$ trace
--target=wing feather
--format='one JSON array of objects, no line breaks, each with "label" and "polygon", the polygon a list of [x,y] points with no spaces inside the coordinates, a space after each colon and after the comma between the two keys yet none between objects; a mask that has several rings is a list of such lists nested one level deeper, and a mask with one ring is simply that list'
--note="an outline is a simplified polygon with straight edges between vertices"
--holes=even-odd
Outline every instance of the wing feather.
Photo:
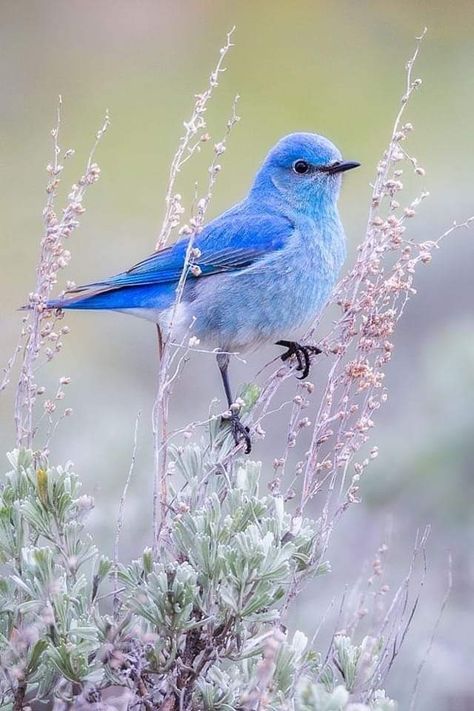
[{"label": "wing feather", "polygon": [[[294,229],[293,223],[286,217],[273,213],[253,213],[240,207],[239,211],[229,211],[209,224],[193,241],[193,247],[199,249],[200,255],[191,262],[200,268],[200,276],[207,276],[217,273],[245,269],[269,254],[281,249],[286,245]],[[129,269],[105,280],[76,287],[67,293],[78,294],[91,290],[96,291],[118,289],[125,287],[178,282],[181,276],[189,243],[188,239],[182,239],[173,245],[152,254]],[[196,278],[191,271],[188,278]]]}]

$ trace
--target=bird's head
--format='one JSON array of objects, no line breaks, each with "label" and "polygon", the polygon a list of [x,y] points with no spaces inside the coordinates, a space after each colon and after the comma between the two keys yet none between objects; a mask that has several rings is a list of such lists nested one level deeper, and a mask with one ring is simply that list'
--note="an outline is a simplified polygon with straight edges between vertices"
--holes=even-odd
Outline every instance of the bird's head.
[{"label": "bird's head", "polygon": [[360,165],[357,161],[344,161],[339,150],[325,137],[310,133],[294,133],[284,137],[272,148],[256,176],[251,195],[261,200],[283,200],[293,208],[308,214],[314,214],[325,207],[336,204],[340,188],[342,173]]}]

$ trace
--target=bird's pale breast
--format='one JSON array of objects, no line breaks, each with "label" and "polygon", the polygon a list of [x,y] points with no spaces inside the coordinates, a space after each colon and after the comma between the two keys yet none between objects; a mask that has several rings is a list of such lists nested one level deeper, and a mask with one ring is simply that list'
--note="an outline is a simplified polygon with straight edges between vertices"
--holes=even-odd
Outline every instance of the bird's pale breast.
[{"label": "bird's pale breast", "polygon": [[317,232],[313,224],[309,226],[303,223],[283,250],[272,254],[246,269],[231,273],[215,275],[212,279],[197,279],[187,288],[183,303],[179,308],[175,324],[176,332],[175,338],[184,338],[187,332],[197,337],[209,347],[232,351],[245,351],[265,342],[287,337],[296,330],[310,324],[324,306],[335,283],[344,258],[344,235],[338,218],[334,222],[328,221],[324,233]]}]

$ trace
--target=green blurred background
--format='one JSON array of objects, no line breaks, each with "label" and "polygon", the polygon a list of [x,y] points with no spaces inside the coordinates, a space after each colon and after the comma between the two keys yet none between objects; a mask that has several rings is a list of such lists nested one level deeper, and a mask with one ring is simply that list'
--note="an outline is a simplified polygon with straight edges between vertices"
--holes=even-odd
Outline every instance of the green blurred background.
[{"label": "green blurred background", "polygon": [[[422,240],[437,237],[454,219],[463,220],[474,212],[472,196],[474,81],[474,3],[466,2],[280,1],[249,2],[102,0],[0,1],[1,76],[0,123],[0,221],[2,364],[14,350],[20,318],[16,310],[32,287],[41,229],[41,216],[57,94],[64,96],[61,147],[77,149],[68,166],[65,181],[75,181],[107,107],[113,123],[97,154],[103,177],[88,195],[81,227],[70,242],[74,262],[63,276],[79,283],[115,272],[140,259],[152,249],[162,217],[168,167],[195,92],[203,89],[227,30],[236,24],[235,45],[208,117],[212,138],[220,138],[234,94],[239,92],[241,121],[232,135],[210,211],[212,216],[241,197],[266,150],[283,134],[297,130],[317,131],[333,139],[348,158],[360,160],[363,168],[347,177],[340,205],[352,251],[363,235],[374,166],[387,141],[404,83],[404,65],[423,26],[429,29],[415,73],[424,79],[406,117],[416,126],[409,147],[427,171],[422,187],[432,192],[411,228]],[[362,485],[363,503],[349,511],[334,535],[329,553],[334,573],[313,583],[293,610],[293,622],[311,635],[332,599],[337,601],[361,573],[361,561],[370,562],[379,544],[388,538],[388,579],[394,587],[406,573],[417,529],[431,523],[427,578],[417,616],[386,687],[407,709],[417,666],[422,658],[446,588],[449,551],[453,557],[454,588],[421,681],[418,709],[461,711],[474,708],[471,662],[474,653],[473,584],[473,408],[474,362],[472,272],[474,261],[473,232],[455,234],[417,278],[418,296],[410,303],[395,340],[397,346],[387,381],[391,396],[373,437],[381,452]],[[123,555],[137,555],[150,532],[151,490],[150,412],[156,367],[154,330],[149,324],[117,315],[73,314],[66,319],[72,330],[61,355],[39,381],[44,385],[65,374],[72,376],[65,404],[74,408],[74,416],[62,423],[51,445],[55,461],[70,457],[98,505],[91,523],[110,551],[118,500],[129,466],[136,415],[142,410],[137,465],[127,505]],[[221,391],[212,357],[195,355],[177,389],[172,421],[177,424],[205,415],[209,400]],[[1,395],[1,451],[13,447],[12,391]],[[249,380],[274,353],[269,349],[234,367],[236,381]],[[255,450],[267,465],[278,452],[277,432],[267,425],[267,438]],[[197,177],[204,188],[205,162],[198,162],[185,175],[182,190],[188,196]]]}]

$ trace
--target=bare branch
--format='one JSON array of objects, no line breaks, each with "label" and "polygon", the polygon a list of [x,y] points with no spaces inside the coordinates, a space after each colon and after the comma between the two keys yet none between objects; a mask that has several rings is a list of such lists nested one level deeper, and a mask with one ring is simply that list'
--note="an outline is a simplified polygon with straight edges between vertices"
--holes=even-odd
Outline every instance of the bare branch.
[{"label": "bare branch", "polygon": [[119,601],[117,596],[119,588],[118,583],[119,550],[121,533],[123,526],[125,505],[128,491],[132,478],[135,465],[138,442],[138,429],[141,416],[141,412],[138,412],[135,423],[132,453],[130,464],[127,476],[120,500],[116,524],[116,530],[114,544],[114,614],[117,615],[119,605]]},{"label": "bare branch", "polygon": [[[202,228],[215,183],[221,167],[218,161],[225,150],[228,136],[239,120],[236,111],[238,96],[233,101],[231,113],[223,138],[214,145],[214,155],[209,168],[209,179],[205,196],[197,201],[197,213],[180,230],[180,235],[189,235],[188,243],[183,268],[176,291],[176,296],[168,325],[159,329],[160,351],[160,365],[157,392],[153,408],[152,419],[154,447],[153,523],[154,539],[154,550],[156,555],[159,536],[169,511],[167,475],[167,444],[169,440],[168,423],[169,400],[172,384],[187,355],[182,356],[174,375],[169,375],[178,351],[169,349],[173,339],[173,331],[177,312],[183,296],[187,277],[197,254],[193,247],[194,239]],[[206,142],[210,138],[206,133],[195,144],[190,143],[195,135],[206,128],[205,112],[207,104],[219,82],[219,75],[224,71],[223,62],[232,45],[231,40],[234,28],[227,35],[226,44],[221,48],[218,62],[210,77],[209,86],[203,94],[197,95],[193,114],[191,120],[185,124],[186,131],[181,140],[170,169],[170,175],[166,200],[167,208],[157,248],[161,248],[167,241],[172,231],[179,224],[182,211],[179,195],[173,195],[176,180],[182,166],[200,147],[200,142]],[[186,348],[189,344],[180,344]]]},{"label": "bare branch", "polygon": [[171,163],[169,177],[168,187],[165,200],[166,204],[166,210],[156,247],[157,250],[161,249],[167,242],[173,229],[179,225],[182,212],[181,199],[179,195],[174,193],[176,181],[183,165],[194,153],[200,150],[200,144],[206,142],[209,138],[205,132],[196,140],[196,136],[206,129],[205,113],[207,105],[213,94],[214,90],[219,84],[219,75],[225,71],[224,62],[227,54],[232,47],[232,36],[236,28],[234,27],[228,32],[225,45],[220,49],[218,62],[210,74],[208,86],[203,93],[197,94],[192,114],[189,120],[184,122],[185,132],[180,140],[178,148]]},{"label": "bare branch", "polygon": [[450,597],[453,585],[452,570],[452,557],[450,553],[448,560],[448,573],[447,588],[440,607],[439,612],[434,624],[433,628],[426,650],[418,667],[413,687],[409,710],[414,711],[416,708],[419,686],[423,671],[432,649],[434,641],[438,631],[441,620],[443,616]]},{"label": "bare branch", "polygon": [[[108,114],[101,129],[97,132],[95,141],[89,154],[84,173],[77,183],[73,185],[60,219],[55,212],[55,202],[64,166],[59,162],[61,150],[59,143],[61,120],[62,98],[59,96],[56,119],[56,125],[51,132],[53,143],[53,158],[47,169],[50,179],[46,188],[47,200],[43,211],[44,233],[41,241],[40,256],[36,274],[36,287],[34,292],[29,295],[28,313],[23,320],[24,343],[22,361],[16,394],[15,415],[17,442],[19,446],[31,447],[34,439],[35,429],[33,418],[34,405],[39,394],[43,394],[44,390],[35,381],[35,372],[42,351],[48,362],[62,349],[62,339],[70,330],[65,326],[60,328],[58,333],[55,326],[62,319],[62,314],[54,314],[44,308],[57,279],[58,272],[69,264],[71,254],[64,246],[64,241],[68,239],[79,224],[80,215],[84,213],[83,201],[87,188],[99,179],[100,170],[94,159],[96,149],[109,124]],[[45,401],[43,411],[50,416],[56,409],[56,403],[50,399]],[[64,155],[65,160],[74,153],[70,148]]]}]

